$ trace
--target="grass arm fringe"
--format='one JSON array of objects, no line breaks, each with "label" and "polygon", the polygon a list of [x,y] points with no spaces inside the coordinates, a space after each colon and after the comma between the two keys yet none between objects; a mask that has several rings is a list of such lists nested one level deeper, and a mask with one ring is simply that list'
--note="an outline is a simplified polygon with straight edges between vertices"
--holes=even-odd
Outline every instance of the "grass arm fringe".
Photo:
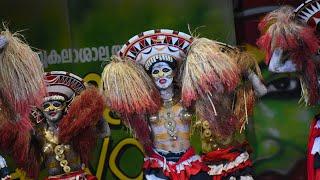
[{"label": "grass arm fringe", "polygon": [[138,139],[140,143],[146,147],[152,145],[150,131],[146,119],[148,115],[158,112],[161,106],[161,100],[160,95],[153,82],[149,76],[141,66],[128,59],[122,59],[116,55],[111,58],[112,62],[106,65],[102,74],[103,89],[107,105],[110,109],[119,113],[124,124],[129,128],[131,133]]},{"label": "grass arm fringe", "polygon": [[[29,113],[32,106],[37,106],[42,103],[42,99],[45,95],[45,90],[46,90],[43,78],[43,67],[41,63],[37,53],[32,50],[23,40],[23,36],[17,33],[12,34],[6,27],[5,30],[1,32],[1,36],[7,40],[7,43],[4,48],[0,55],[0,65],[1,69],[0,74],[0,94],[1,98],[0,101],[0,105],[3,104],[8,109],[10,117],[7,118],[13,120],[18,120],[22,118],[28,117],[28,113]],[[3,106],[0,108],[4,108]]]},{"label": "grass arm fringe", "polygon": [[225,51],[221,51],[221,46],[218,42],[203,38],[196,38],[191,45],[184,64],[181,70],[181,79],[182,89],[181,96],[184,106],[189,107],[194,104],[195,104],[196,113],[199,118],[209,122],[211,131],[214,137],[221,140],[221,142],[233,136],[238,125],[238,122],[233,113],[232,106],[232,98],[231,94],[234,92],[240,81],[241,71],[237,64],[237,59]]},{"label": "grass arm fringe", "polygon": [[102,76],[104,94],[106,99],[107,105],[109,107],[113,110],[121,114],[129,115],[132,114],[148,114],[157,112],[159,110],[161,102],[159,93],[151,79],[142,67],[130,60],[124,59],[119,58],[121,57],[113,56],[112,58],[112,62],[105,66]]},{"label": "grass arm fringe", "polygon": [[[234,48],[234,51],[230,52],[230,55],[234,57],[237,61],[238,66],[241,70],[242,78],[242,82],[239,84],[234,93],[233,108],[234,115],[236,116],[240,124],[239,128],[241,133],[245,129],[245,125],[248,123],[249,117],[253,114],[253,110],[256,99],[256,95],[264,94],[268,91],[262,82],[263,80],[261,73],[261,71],[257,62],[250,54],[237,48]],[[249,79],[250,73],[254,73],[258,79],[259,82],[253,82]]]},{"label": "grass arm fringe", "polygon": [[211,94],[216,93],[229,92],[233,91],[236,87],[239,81],[240,77],[240,71],[237,66],[236,62],[232,57],[221,51],[221,46],[214,41],[204,38],[196,38],[191,45],[181,72],[182,89],[181,96],[183,104],[188,107],[195,101],[200,98],[206,97]]}]

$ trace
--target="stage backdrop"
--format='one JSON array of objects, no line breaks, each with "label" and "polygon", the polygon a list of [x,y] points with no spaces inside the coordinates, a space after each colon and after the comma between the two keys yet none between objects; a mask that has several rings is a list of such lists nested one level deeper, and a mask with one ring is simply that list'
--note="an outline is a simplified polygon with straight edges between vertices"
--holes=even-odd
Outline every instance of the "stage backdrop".
[{"label": "stage backdrop", "polygon": [[[281,1],[227,0],[223,1],[215,0],[163,0],[159,1],[149,0],[85,0],[81,1],[77,0],[2,0],[0,15],[0,20],[6,22],[12,31],[21,31],[30,45],[40,52],[40,56],[46,71],[57,70],[69,71],[78,75],[88,82],[95,83],[100,86],[100,74],[109,57],[120,49],[121,45],[134,35],[146,30],[164,28],[176,30],[188,33],[192,33],[234,45],[238,39],[238,43],[244,45],[262,62],[263,54],[254,47],[254,42],[257,37],[256,25],[259,19],[263,14],[287,2]],[[247,134],[254,150],[253,155],[256,173],[261,175],[272,170],[282,174],[287,174],[298,161],[304,157],[309,119],[315,114],[312,110],[298,106],[298,98],[300,93],[299,82],[293,77],[284,75],[280,76],[271,74],[262,66],[268,88],[270,92],[258,102],[255,112],[255,116],[251,119]],[[102,179],[142,179],[141,167],[143,160],[143,153],[141,147],[135,139],[131,138],[130,133],[122,124],[120,120],[106,109],[104,115],[111,128],[111,137],[100,140],[94,153],[88,171]],[[15,168],[14,162],[9,159],[9,165],[14,177],[24,179],[24,173]],[[200,142],[193,140],[192,144],[200,151]],[[40,180],[46,176],[43,170]],[[237,39],[235,30],[235,23],[237,31]]]},{"label": "stage backdrop", "polygon": [[[100,86],[100,76],[107,59],[119,50],[121,46],[134,35],[147,30],[163,28],[171,29],[189,33],[189,28],[193,32],[209,38],[215,39],[235,45],[235,40],[232,1],[192,0],[165,0],[157,1],[135,0],[97,0],[93,1],[63,0],[31,0],[27,1],[21,0],[4,0],[1,5],[0,17],[2,21],[6,21],[12,31],[23,30],[22,32],[29,44],[41,52],[40,56],[46,71],[57,70],[69,71],[78,75],[88,81],[94,82]],[[130,136],[130,132],[122,125],[120,120],[115,117],[106,109],[104,115],[111,128],[111,137],[100,140],[94,154],[89,168],[90,172],[102,179],[142,179],[141,167],[143,160],[143,153],[140,145]],[[10,161],[11,171],[15,171],[14,164]],[[199,142],[194,142],[198,150],[200,146]],[[14,176],[21,175],[19,170]],[[43,172],[41,178],[45,176]]]}]

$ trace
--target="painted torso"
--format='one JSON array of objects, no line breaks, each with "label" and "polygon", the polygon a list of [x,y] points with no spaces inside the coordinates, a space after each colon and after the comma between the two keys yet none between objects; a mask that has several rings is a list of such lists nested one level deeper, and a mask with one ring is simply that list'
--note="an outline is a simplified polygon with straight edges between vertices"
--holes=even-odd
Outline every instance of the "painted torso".
[{"label": "painted torso", "polygon": [[171,101],[170,102],[164,103],[163,107],[162,107],[157,115],[154,115],[149,118],[150,125],[152,130],[153,136],[154,147],[158,150],[173,152],[179,152],[187,150],[190,146],[190,131],[191,115],[184,109],[180,103],[175,103]]}]

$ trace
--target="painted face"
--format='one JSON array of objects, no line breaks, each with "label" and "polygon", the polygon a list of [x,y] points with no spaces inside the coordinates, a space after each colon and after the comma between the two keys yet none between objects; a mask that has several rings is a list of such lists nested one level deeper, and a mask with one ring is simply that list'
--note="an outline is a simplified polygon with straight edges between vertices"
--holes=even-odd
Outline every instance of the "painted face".
[{"label": "painted face", "polygon": [[172,69],[167,63],[163,62],[157,62],[152,68],[152,72],[151,70],[152,76],[152,77],[156,85],[159,89],[166,89],[170,86],[172,85],[173,79],[173,71]]},{"label": "painted face", "polygon": [[42,106],[43,110],[43,114],[47,121],[49,121],[53,123],[55,123],[59,122],[62,117],[65,106],[65,103],[57,100],[51,100],[44,102]]}]

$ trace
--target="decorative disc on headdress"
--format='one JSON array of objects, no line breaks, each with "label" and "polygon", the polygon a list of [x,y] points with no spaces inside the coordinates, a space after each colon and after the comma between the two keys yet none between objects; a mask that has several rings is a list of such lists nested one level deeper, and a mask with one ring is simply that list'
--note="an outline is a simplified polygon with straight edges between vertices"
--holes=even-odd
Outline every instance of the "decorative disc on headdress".
[{"label": "decorative disc on headdress", "polygon": [[297,8],[295,9],[296,17],[303,22],[305,22],[312,27],[314,27],[316,28],[320,20],[320,0],[308,0],[303,3]]},{"label": "decorative disc on headdress", "polygon": [[169,62],[178,61],[178,62],[182,61],[185,57],[187,53],[188,49],[193,38],[189,35],[182,32],[165,29],[160,29],[158,30],[154,30],[146,31],[142,33],[131,38],[122,48],[118,54],[122,57],[127,57],[144,66],[144,67],[148,72],[153,64],[160,61]]},{"label": "decorative disc on headdress", "polygon": [[45,81],[47,86],[48,96],[44,99],[47,100],[52,100],[50,99],[57,100],[64,100],[68,101],[74,97],[74,96],[79,95],[81,91],[82,91],[86,88],[85,87],[83,79],[74,74],[68,72],[60,71],[53,71],[45,73]]}]

